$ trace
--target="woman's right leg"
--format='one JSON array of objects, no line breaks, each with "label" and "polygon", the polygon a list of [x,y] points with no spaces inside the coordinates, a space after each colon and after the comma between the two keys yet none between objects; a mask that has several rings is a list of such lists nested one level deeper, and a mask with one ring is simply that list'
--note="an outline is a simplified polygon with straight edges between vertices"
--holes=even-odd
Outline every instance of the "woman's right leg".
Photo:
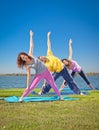
[{"label": "woman's right leg", "polygon": [[68,85],[73,92],[77,94],[80,94],[81,92],[77,85],[76,84],[73,80],[73,79],[69,73],[66,67],[64,67],[64,68],[61,73],[62,73],[63,78],[66,80]]},{"label": "woman's right leg", "polygon": [[37,85],[40,81],[42,79],[40,75],[36,75],[32,81],[32,82],[29,88],[27,90],[26,88],[22,95],[20,99],[21,101],[23,98],[23,97],[27,96]]}]

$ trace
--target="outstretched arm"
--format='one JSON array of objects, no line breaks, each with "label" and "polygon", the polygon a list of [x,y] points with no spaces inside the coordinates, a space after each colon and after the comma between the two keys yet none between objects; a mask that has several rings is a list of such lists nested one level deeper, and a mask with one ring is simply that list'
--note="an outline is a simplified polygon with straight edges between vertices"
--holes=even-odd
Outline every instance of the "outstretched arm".
[{"label": "outstretched arm", "polygon": [[34,34],[31,29],[30,32],[30,44],[29,53],[28,54],[33,57],[33,53],[34,45],[32,37]]},{"label": "outstretched arm", "polygon": [[69,42],[69,55],[68,60],[72,60],[72,39],[70,39]]},{"label": "outstretched arm", "polygon": [[27,71],[27,87],[24,91],[22,95],[19,100],[19,102],[22,102],[24,93],[29,89],[30,79],[30,75],[31,77],[30,72],[30,67],[26,67]]},{"label": "outstretched arm", "polygon": [[66,85],[66,82],[65,79],[60,87],[59,91],[61,92],[62,90]]},{"label": "outstretched arm", "polygon": [[31,76],[30,69],[30,67],[25,68],[27,69],[27,90],[29,88]]},{"label": "outstretched arm", "polygon": [[51,46],[50,37],[51,32],[48,32],[47,37],[47,44],[48,50],[51,50]]}]

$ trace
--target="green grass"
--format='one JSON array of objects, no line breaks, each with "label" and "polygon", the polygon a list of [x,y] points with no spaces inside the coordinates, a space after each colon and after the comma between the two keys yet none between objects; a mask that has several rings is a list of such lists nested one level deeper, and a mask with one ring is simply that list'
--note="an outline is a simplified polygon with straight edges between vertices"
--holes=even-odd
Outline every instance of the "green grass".
[{"label": "green grass", "polygon": [[[70,97],[75,97],[79,98],[79,100],[71,101],[63,101],[45,102],[38,102],[18,103],[7,103],[6,101],[2,100],[0,100],[0,130],[45,130],[99,130],[99,92],[98,90],[96,91],[91,91],[89,95],[79,96],[81,95],[70,95]],[[22,94],[23,90],[24,89],[1,89],[0,92],[0,97],[4,97],[16,95],[16,96],[20,96]]]}]

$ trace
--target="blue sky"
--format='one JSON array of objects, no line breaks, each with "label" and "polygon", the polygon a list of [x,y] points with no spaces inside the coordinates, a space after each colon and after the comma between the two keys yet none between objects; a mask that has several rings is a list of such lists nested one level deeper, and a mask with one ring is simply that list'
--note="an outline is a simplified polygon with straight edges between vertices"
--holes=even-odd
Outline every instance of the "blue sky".
[{"label": "blue sky", "polygon": [[34,55],[37,56],[42,55],[46,55],[47,45],[47,32],[51,30],[51,44],[52,50],[54,54],[55,55],[61,59],[62,58],[68,58],[68,44],[69,38],[72,38],[73,42],[73,59],[75,59],[82,67],[85,72],[99,72],[99,1],[97,0],[0,0],[0,61],[0,73],[21,73],[25,72],[25,70],[21,70],[17,68],[16,60],[17,58],[18,53],[22,51],[28,52],[29,46],[29,32],[31,28],[34,32]]}]

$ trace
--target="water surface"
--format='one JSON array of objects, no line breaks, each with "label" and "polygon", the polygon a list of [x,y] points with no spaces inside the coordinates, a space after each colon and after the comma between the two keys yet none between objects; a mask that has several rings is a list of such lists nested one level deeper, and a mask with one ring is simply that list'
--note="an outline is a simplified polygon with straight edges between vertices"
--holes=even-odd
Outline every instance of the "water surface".
[{"label": "water surface", "polygon": [[[0,89],[8,88],[6,89],[13,88],[25,88],[26,86],[26,81],[27,79],[26,78],[28,77],[24,76],[0,76]],[[74,79],[74,80],[77,84],[79,87],[79,88],[84,89],[89,89],[89,88],[85,82],[80,76],[76,76]],[[88,76],[88,78],[89,80],[96,89],[99,89],[99,76]],[[59,88],[61,84],[63,80],[63,79],[61,76],[56,82],[56,83]],[[43,81],[39,83],[37,87],[41,87],[43,83]],[[31,79],[33,78],[32,76]]]}]

